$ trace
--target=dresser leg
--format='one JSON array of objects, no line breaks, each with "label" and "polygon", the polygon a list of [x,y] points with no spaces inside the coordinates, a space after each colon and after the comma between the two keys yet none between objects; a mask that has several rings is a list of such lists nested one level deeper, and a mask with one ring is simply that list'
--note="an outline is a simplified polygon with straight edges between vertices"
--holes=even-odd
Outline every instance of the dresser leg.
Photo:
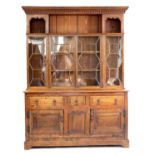
[{"label": "dresser leg", "polygon": [[24,145],[24,149],[27,150],[31,149],[31,145],[29,143],[25,142]]},{"label": "dresser leg", "polygon": [[129,141],[127,140],[123,142],[122,145],[124,148],[129,148]]}]

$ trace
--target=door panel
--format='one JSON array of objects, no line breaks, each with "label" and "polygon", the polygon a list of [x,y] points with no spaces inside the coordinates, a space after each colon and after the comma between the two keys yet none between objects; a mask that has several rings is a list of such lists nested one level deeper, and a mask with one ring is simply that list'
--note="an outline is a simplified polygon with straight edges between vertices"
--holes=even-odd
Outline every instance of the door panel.
[{"label": "door panel", "polygon": [[67,118],[68,134],[75,135],[83,135],[87,133],[88,131],[88,114],[86,110],[79,110],[75,109],[77,110],[69,110],[67,113]]},{"label": "door panel", "polygon": [[124,119],[123,114],[119,109],[107,109],[109,110],[105,109],[92,109],[91,112],[91,134],[97,134],[114,133],[118,133],[123,132]]},{"label": "door panel", "polygon": [[63,110],[45,110],[35,111],[35,110],[30,112],[30,133],[35,134],[45,133],[46,134],[63,134]]}]

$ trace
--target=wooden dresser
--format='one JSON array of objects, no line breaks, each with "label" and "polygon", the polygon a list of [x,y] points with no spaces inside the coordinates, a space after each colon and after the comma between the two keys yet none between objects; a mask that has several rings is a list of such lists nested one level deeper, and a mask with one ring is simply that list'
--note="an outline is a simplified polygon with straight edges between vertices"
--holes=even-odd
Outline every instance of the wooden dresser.
[{"label": "wooden dresser", "polygon": [[124,40],[124,14],[128,7],[46,7],[24,6],[23,8],[26,14],[27,28],[26,36],[27,40],[27,88],[25,91],[25,149],[29,149],[33,147],[78,146],[113,145],[120,145],[127,148],[129,144],[128,137],[128,105],[127,92],[124,88],[124,48],[123,44]]}]

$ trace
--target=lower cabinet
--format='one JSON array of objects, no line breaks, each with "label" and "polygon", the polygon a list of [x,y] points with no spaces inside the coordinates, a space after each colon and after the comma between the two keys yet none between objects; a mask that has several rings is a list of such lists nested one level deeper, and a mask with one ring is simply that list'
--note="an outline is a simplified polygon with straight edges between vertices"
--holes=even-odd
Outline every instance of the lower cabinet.
[{"label": "lower cabinet", "polygon": [[111,144],[114,145],[128,145],[127,134],[126,121],[127,119],[125,113],[126,111],[124,95],[100,95],[94,96],[88,95],[84,96],[50,96],[49,94],[45,96],[43,95],[27,95],[26,98],[26,140],[25,145],[30,147],[37,146],[62,146],[62,145],[66,146],[75,145],[73,146],[86,145],[107,145]]}]

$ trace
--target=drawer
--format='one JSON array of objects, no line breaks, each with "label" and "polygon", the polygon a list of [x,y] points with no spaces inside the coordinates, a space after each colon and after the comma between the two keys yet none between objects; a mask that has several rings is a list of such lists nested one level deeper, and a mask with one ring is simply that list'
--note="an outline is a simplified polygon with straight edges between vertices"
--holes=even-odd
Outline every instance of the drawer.
[{"label": "drawer", "polygon": [[109,107],[115,106],[113,107],[117,106],[115,107],[121,107],[124,102],[124,96],[90,96],[90,105],[93,106],[111,106]]},{"label": "drawer", "polygon": [[53,96],[51,97],[30,97],[29,100],[29,109],[49,109],[62,108],[63,106],[63,97],[59,96]]},{"label": "drawer", "polygon": [[69,98],[69,103],[67,103],[71,106],[79,106],[86,105],[86,97],[84,96],[72,96],[70,97]]}]

